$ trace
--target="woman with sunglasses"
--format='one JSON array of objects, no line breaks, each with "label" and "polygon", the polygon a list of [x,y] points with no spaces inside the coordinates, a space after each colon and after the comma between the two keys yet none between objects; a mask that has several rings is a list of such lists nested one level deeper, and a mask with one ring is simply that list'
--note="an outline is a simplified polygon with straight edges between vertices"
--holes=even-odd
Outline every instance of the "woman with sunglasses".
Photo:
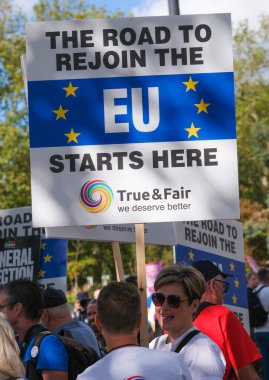
[{"label": "woman with sunglasses", "polygon": [[192,323],[192,318],[199,305],[201,297],[205,290],[205,281],[200,272],[191,267],[185,267],[181,268],[176,264],[163,269],[158,275],[154,283],[155,293],[153,293],[152,298],[156,311],[156,317],[162,329],[168,333],[159,337],[150,342],[150,348],[166,351],[172,351],[179,352],[179,354],[189,369],[194,380],[222,380],[225,370],[225,359],[219,347],[208,337],[195,328]]}]

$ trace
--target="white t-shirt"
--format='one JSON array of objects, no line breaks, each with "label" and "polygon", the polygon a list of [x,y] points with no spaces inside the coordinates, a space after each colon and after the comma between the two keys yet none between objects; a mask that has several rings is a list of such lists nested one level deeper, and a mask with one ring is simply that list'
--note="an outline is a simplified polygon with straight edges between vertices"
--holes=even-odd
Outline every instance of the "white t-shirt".
[{"label": "white t-shirt", "polygon": [[[262,291],[261,289],[257,295],[259,298],[264,308],[267,312],[269,312],[269,286],[267,286],[262,289]],[[265,324],[259,327],[254,328],[254,332],[269,332],[269,314],[268,314],[267,321]],[[259,285],[255,288],[255,292],[259,290],[262,286],[265,286],[262,284],[260,285]]]},{"label": "white t-shirt", "polygon": [[91,379],[96,380],[121,380],[125,379],[142,380],[197,380],[192,378],[186,366],[176,353],[168,352],[163,352],[156,350],[150,350],[147,348],[135,346],[125,346],[113,350],[96,363],[88,368],[81,374],[77,378],[77,380],[87,380]]},{"label": "white t-shirt", "polygon": [[[202,333],[199,333],[192,338],[181,350],[178,354],[181,357],[191,373],[193,379],[206,380],[222,380],[226,366],[226,362],[222,352],[216,343],[212,341],[209,337]],[[167,338],[167,334],[161,336],[156,338],[150,342],[150,348],[165,351],[174,351],[187,334],[192,331],[197,329],[193,327],[188,331],[171,343],[166,343]]]}]

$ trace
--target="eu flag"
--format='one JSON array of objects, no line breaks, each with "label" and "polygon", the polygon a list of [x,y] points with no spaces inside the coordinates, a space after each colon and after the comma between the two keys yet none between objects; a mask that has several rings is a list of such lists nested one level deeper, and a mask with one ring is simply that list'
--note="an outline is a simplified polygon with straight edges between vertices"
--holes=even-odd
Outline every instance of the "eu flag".
[{"label": "eu flag", "polygon": [[[143,76],[63,80],[33,81],[28,83],[29,94],[30,142],[31,148],[94,145],[159,142],[236,139],[234,92],[234,80],[232,71],[223,73],[213,73]],[[135,88],[141,89],[142,110],[144,123],[148,123],[150,110],[148,88],[158,88],[158,98],[159,120],[158,128],[148,133],[142,133],[137,130],[134,124],[134,115],[131,91]],[[128,133],[105,133],[104,95],[104,91],[111,89],[126,89],[126,97],[115,98],[115,106],[122,106],[124,110],[115,116],[115,123],[124,123],[129,126]]]}]

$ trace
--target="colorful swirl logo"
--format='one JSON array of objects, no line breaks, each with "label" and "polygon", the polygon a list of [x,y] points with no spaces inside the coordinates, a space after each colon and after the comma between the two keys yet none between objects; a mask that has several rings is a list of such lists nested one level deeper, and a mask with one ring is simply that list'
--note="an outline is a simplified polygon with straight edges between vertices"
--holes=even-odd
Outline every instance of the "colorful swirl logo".
[{"label": "colorful swirl logo", "polygon": [[134,376],[132,376],[128,378],[125,379],[127,380],[145,380],[145,377],[144,376],[136,375]]},{"label": "colorful swirl logo", "polygon": [[100,213],[106,211],[110,206],[112,202],[113,198],[113,191],[107,183],[101,180],[92,180],[94,181],[89,181],[84,184],[81,189],[80,194],[80,202],[83,208],[87,211],[93,213]]}]

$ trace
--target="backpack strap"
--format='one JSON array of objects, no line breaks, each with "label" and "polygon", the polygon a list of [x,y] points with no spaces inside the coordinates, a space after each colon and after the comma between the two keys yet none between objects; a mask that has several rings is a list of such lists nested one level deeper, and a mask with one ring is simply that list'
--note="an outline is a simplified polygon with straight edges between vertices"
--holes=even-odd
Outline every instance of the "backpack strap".
[{"label": "backpack strap", "polygon": [[23,363],[26,371],[26,377],[30,380],[42,380],[43,378],[41,372],[36,369],[37,361],[38,360],[39,348],[42,340],[46,335],[50,335],[51,333],[47,330],[43,328],[42,330],[38,332],[34,340],[33,345],[31,351],[31,359]]},{"label": "backpack strap", "polygon": [[37,325],[33,325],[27,332],[21,344],[20,357],[22,360],[23,358],[25,353],[30,342],[34,337],[35,336],[41,332],[46,330],[42,325],[38,324]]},{"label": "backpack strap", "polygon": [[62,329],[57,335],[63,336],[71,339],[74,339],[72,333],[71,334],[70,330],[64,329]]},{"label": "backpack strap", "polygon": [[52,334],[51,332],[47,330],[43,330],[37,334],[33,343],[33,346],[31,352],[31,359],[34,363],[36,366],[37,362],[38,356],[41,343],[41,342],[45,336],[49,335],[53,335]]},{"label": "backpack strap", "polygon": [[176,348],[174,352],[180,352],[181,349],[196,335],[200,333],[200,331],[198,330],[194,330],[192,331],[186,335]]},{"label": "backpack strap", "polygon": [[41,343],[44,337],[52,334],[51,332],[47,330],[43,330],[37,334],[33,343],[33,346],[31,350],[31,359],[30,361],[32,369],[32,371],[34,367],[34,370],[38,377],[36,378],[41,379],[42,379],[42,375],[36,370],[36,366],[37,364],[39,351]]},{"label": "backpack strap", "polygon": [[206,308],[210,306],[214,306],[215,304],[208,302],[201,302],[198,307],[198,308],[194,314],[193,317],[193,321],[197,318],[200,313]]},{"label": "backpack strap", "polygon": [[258,290],[254,291],[256,290],[254,288],[253,293],[257,294],[264,288],[268,286],[269,285],[265,285],[261,286]]},{"label": "backpack strap", "polygon": [[[264,288],[269,286],[267,285],[262,285],[256,292],[254,288],[253,293],[255,293],[257,295],[259,295],[257,294],[261,292],[260,291]],[[262,303],[260,299],[260,302],[265,312],[265,314],[266,312],[268,316],[269,315],[269,311],[268,313],[264,308],[263,304]]]}]

